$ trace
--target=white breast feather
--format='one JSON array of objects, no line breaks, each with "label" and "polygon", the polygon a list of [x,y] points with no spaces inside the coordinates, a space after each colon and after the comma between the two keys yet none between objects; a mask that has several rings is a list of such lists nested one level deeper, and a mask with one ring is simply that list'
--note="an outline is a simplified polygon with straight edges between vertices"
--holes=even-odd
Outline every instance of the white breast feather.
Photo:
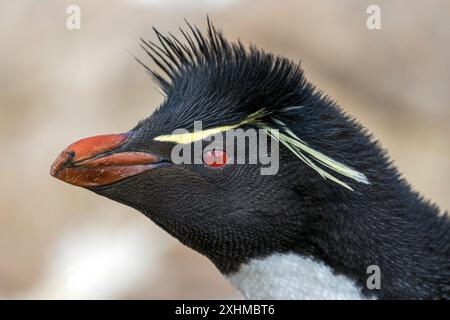
[{"label": "white breast feather", "polygon": [[333,273],[332,269],[323,263],[292,253],[287,254],[275,254],[262,259],[255,259],[244,265],[240,268],[238,272],[228,277],[232,284],[248,299],[324,299],[339,300],[344,299],[353,300],[366,299],[361,294],[354,281],[342,275],[337,275]]}]

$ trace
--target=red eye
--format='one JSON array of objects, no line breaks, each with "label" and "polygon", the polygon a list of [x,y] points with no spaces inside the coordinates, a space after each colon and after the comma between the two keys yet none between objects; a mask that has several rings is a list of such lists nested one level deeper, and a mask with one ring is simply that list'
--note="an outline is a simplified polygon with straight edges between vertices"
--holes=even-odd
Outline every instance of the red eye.
[{"label": "red eye", "polygon": [[209,166],[215,168],[221,167],[228,163],[228,156],[226,152],[222,150],[218,150],[214,149],[215,150],[211,150],[204,152],[203,157],[204,163]]}]

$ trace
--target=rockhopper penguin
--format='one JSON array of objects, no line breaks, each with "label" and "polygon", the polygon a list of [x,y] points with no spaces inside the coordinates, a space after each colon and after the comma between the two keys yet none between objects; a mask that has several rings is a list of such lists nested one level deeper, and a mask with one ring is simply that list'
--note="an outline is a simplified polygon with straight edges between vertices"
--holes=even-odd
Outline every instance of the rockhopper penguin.
[{"label": "rockhopper penguin", "polygon": [[[162,71],[158,72],[142,64],[159,85],[166,98],[157,110],[126,133],[96,136],[73,143],[58,156],[50,171],[54,177],[137,209],[184,244],[207,256],[246,298],[329,299],[450,299],[450,219],[435,206],[422,198],[400,175],[380,146],[364,128],[341,110],[339,106],[307,81],[300,66],[289,60],[240,43],[230,43],[209,21],[206,34],[188,23],[186,30],[181,29],[181,38],[163,35],[155,29],[159,44],[142,40],[142,47]],[[265,129],[269,140],[279,142],[279,171],[272,175],[261,175],[260,164],[243,164],[227,163],[228,148],[206,151],[192,163],[175,163],[171,157],[174,146],[192,144],[204,140],[213,133],[222,135],[237,128]],[[379,266],[381,280],[379,289],[367,288],[368,266]],[[202,132],[194,131],[194,121],[202,121]],[[185,133],[171,134],[177,129],[187,129]]]}]

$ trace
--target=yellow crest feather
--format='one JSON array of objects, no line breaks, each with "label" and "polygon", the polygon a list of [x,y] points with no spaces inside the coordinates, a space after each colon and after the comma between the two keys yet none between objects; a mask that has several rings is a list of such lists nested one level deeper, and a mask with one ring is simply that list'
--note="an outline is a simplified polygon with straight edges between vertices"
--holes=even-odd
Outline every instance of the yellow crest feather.
[{"label": "yellow crest feather", "polygon": [[240,127],[246,124],[253,124],[257,122],[262,117],[267,114],[264,110],[260,110],[250,115],[242,121],[236,124],[232,125],[227,125],[209,129],[198,131],[176,134],[166,135],[162,135],[154,138],[155,141],[170,142],[180,144],[187,144],[192,143],[196,141],[202,140],[208,137],[218,133],[223,132]]},{"label": "yellow crest feather", "polygon": [[273,129],[265,125],[261,126],[268,130],[269,134],[284,145],[299,158],[309,166],[321,175],[324,179],[328,179],[352,191],[354,190],[346,183],[342,181],[320,167],[309,158],[308,158],[306,154],[310,155],[315,160],[319,163],[335,172],[361,183],[370,184],[370,182],[364,174],[345,165],[310,147],[289,129],[287,128],[285,124],[277,119],[273,118],[276,123],[280,125],[285,133],[273,134]]}]

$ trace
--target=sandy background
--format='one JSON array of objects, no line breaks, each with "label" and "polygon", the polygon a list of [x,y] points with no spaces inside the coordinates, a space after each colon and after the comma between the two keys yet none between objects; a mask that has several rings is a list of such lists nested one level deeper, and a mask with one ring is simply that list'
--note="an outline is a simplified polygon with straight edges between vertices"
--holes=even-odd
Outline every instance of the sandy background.
[{"label": "sandy background", "polygon": [[[252,42],[270,51],[302,61],[308,77],[356,117],[378,137],[412,185],[445,210],[450,207],[450,149],[448,140],[450,108],[450,1],[338,1],[268,1],[231,0],[209,1],[154,0],[104,1],[19,1],[1,1],[0,8],[0,152],[0,298],[226,298],[239,297],[208,260],[180,244],[134,210],[51,178],[48,173],[52,161],[67,144],[82,137],[98,134],[126,131],[151,112],[162,100],[155,86],[129,53],[147,59],[138,46],[138,37],[154,39],[150,26],[158,26],[161,31],[177,32],[177,26],[183,24],[184,17],[201,26],[205,26],[207,12],[230,39],[240,38],[245,43]],[[382,30],[371,31],[366,28],[366,7],[373,2],[381,6]],[[82,15],[81,30],[66,29],[66,9],[69,4],[79,4]]]}]

